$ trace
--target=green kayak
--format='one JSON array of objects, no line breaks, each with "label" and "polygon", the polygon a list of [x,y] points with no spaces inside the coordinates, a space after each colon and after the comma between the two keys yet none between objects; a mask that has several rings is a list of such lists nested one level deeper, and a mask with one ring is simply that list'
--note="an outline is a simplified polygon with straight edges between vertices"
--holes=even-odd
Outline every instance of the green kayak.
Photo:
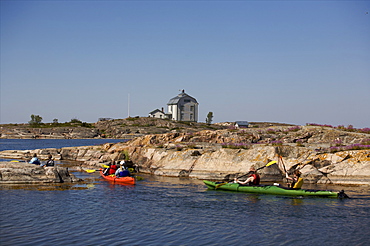
[{"label": "green kayak", "polygon": [[287,188],[279,186],[271,185],[248,186],[242,185],[235,183],[220,183],[205,180],[203,181],[209,189],[225,190],[230,191],[235,191],[249,193],[270,194],[274,195],[289,196],[312,196],[317,197],[340,198],[348,198],[348,197],[343,190],[339,192],[328,191],[324,190],[315,190],[293,189]]}]

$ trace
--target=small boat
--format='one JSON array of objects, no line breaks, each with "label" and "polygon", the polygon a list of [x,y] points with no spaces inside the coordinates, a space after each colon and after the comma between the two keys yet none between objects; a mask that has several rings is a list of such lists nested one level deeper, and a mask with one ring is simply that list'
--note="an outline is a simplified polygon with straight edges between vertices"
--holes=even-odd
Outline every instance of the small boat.
[{"label": "small boat", "polygon": [[326,190],[316,190],[294,189],[288,188],[275,185],[263,185],[253,186],[241,185],[237,183],[220,183],[205,180],[203,181],[209,189],[225,190],[230,191],[235,191],[249,193],[268,194],[286,196],[311,196],[316,197],[339,198],[348,198],[348,197],[343,190],[339,192],[330,191]]},{"label": "small boat", "polygon": [[105,179],[112,182],[121,184],[134,185],[135,183],[135,178],[133,177],[117,177],[114,175],[112,176],[108,175],[104,175],[102,170],[100,170],[100,175]]}]

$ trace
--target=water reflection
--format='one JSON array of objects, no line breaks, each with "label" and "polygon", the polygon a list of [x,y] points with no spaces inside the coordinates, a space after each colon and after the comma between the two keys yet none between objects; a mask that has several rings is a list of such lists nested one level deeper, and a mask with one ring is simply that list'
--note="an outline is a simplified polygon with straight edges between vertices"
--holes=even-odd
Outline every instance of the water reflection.
[{"label": "water reflection", "polygon": [[303,204],[303,198],[291,198],[291,205],[295,206],[299,206]]},{"label": "water reflection", "polygon": [[[1,214],[0,219],[0,239],[3,245],[150,245],[245,245],[246,239],[253,238],[255,243],[265,245],[291,244],[296,240],[302,244],[311,245],[329,242],[333,245],[363,244],[370,237],[364,225],[368,219],[369,209],[369,195],[365,193],[360,198],[344,200],[319,198],[297,198],[210,190],[199,180],[159,177],[143,174],[144,179],[133,186],[114,184],[102,179],[98,174],[77,173],[76,177],[85,176],[90,178],[83,184],[76,184],[75,188],[60,189],[55,185],[50,185],[56,190],[0,189]],[[39,228],[46,228],[51,233],[46,233]],[[344,232],[345,238],[338,232]],[[78,189],[82,186],[87,189]]]}]

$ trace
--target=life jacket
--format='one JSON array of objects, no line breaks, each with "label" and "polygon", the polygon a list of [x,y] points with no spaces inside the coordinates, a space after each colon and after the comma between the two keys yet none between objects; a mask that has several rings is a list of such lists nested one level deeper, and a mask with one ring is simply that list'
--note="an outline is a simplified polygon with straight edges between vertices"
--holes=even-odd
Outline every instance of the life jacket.
[{"label": "life jacket", "polygon": [[303,178],[298,178],[297,182],[292,184],[294,190],[295,189],[300,189],[302,187],[303,183]]},{"label": "life jacket", "polygon": [[110,175],[111,174],[115,174],[116,170],[117,170],[117,166],[115,165],[111,165],[109,169],[108,175],[109,174]]},{"label": "life jacket", "polygon": [[130,172],[128,170],[124,170],[119,172],[119,177],[126,177],[130,175]]},{"label": "life jacket", "polygon": [[257,174],[255,173],[249,176],[254,178],[254,179],[252,183],[250,184],[255,185],[259,185],[260,183],[260,176]]}]

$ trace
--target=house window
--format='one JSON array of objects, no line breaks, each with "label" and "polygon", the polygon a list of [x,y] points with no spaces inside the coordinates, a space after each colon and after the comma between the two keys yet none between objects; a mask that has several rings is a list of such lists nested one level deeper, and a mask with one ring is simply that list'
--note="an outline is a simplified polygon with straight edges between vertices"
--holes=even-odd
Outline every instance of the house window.
[{"label": "house window", "polygon": [[186,103],[189,103],[190,101],[190,99],[184,99],[185,104]]},{"label": "house window", "polygon": [[191,106],[190,109],[191,112],[194,112],[194,106]]},{"label": "house window", "polygon": [[193,120],[193,114],[190,114],[190,120]]}]

